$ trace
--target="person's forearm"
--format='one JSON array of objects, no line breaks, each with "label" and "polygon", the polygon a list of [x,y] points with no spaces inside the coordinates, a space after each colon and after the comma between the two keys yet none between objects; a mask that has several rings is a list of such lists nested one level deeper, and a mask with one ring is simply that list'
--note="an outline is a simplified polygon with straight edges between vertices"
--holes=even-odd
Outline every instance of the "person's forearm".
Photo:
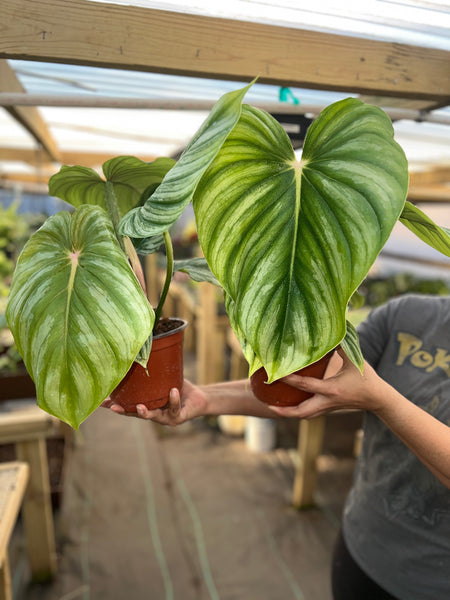
[{"label": "person's forearm", "polygon": [[380,408],[374,412],[425,465],[443,484],[450,488],[450,428],[408,400],[389,385]]},{"label": "person's forearm", "polygon": [[281,416],[304,418],[314,418],[334,410],[347,409],[357,409],[371,412],[378,416],[391,430],[425,465],[445,486],[450,487],[450,428],[403,396],[398,391],[379,376],[369,364],[365,363],[362,375],[346,356],[341,353],[343,361],[341,370],[331,377],[323,380],[295,375],[288,376],[285,381],[299,389],[313,393],[313,397],[302,403],[297,407],[276,408],[276,412]]},{"label": "person's forearm", "polygon": [[249,379],[218,383],[198,386],[204,394],[206,399],[206,415],[213,416],[221,415],[225,414],[230,415],[237,415],[254,416],[268,418],[275,418],[276,416],[265,404],[257,399],[253,394]]}]

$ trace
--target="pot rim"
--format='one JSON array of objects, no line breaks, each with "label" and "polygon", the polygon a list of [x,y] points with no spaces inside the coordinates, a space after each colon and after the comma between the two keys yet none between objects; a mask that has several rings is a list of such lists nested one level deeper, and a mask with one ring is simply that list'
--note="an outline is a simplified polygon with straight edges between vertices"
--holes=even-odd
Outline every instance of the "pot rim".
[{"label": "pot rim", "polygon": [[165,332],[163,332],[154,336],[153,335],[153,339],[160,339],[174,334],[185,329],[188,324],[189,323],[185,320],[181,318],[177,317],[169,317],[165,318],[171,321],[179,321],[180,325],[177,327],[169,331]]}]

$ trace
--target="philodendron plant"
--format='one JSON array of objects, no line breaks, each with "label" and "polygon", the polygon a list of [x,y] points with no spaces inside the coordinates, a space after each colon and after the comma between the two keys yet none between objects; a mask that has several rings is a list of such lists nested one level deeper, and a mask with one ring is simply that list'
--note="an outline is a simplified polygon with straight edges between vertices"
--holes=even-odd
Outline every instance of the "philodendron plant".
[{"label": "philodendron plant", "polygon": [[[94,169],[78,166],[64,166],[49,181],[49,192],[75,207],[74,212],[62,211],[51,217],[30,239],[20,255],[12,282],[6,314],[7,321],[26,366],[36,385],[37,400],[40,407],[76,428],[111,392],[123,378],[135,360],[146,368],[151,348],[153,330],[158,324],[174,270],[183,270],[199,281],[214,280],[203,258],[175,262],[169,231],[148,239],[131,240],[117,232],[118,222],[131,209],[135,207],[155,189],[176,162],[164,157],[147,164],[132,156],[119,156],[103,164],[104,180]],[[156,251],[163,243],[166,248],[166,277],[157,308],[153,310],[147,299],[145,282],[138,254],[146,255]]]},{"label": "philodendron plant", "polygon": [[406,200],[408,185],[408,165],[403,150],[394,140],[392,122],[381,109],[350,98],[332,104],[321,113],[308,130],[301,159],[297,160],[287,135],[277,121],[264,111],[241,104],[248,87],[222,97],[177,163],[143,205],[132,210],[121,220],[120,229],[124,234],[136,238],[161,234],[192,199],[196,218],[199,241],[211,270],[223,288],[228,316],[250,366],[250,375],[264,365],[270,383],[318,360],[340,344],[351,360],[361,368],[363,361],[356,333],[345,317],[349,301],[363,280],[399,220],[432,247],[450,257],[450,231],[433,223],[423,212]]},{"label": "philodendron plant", "polygon": [[357,366],[363,365],[356,332],[346,320],[347,306],[399,219],[431,246],[450,256],[450,234],[405,200],[408,186],[407,160],[393,137],[392,123],[382,110],[350,98],[325,108],[308,131],[301,160],[297,160],[285,131],[269,114],[241,103],[250,85],[222,96],[176,163],[164,158],[144,167],[153,173],[151,181],[138,178],[137,158],[121,157],[104,165],[105,181],[91,170],[64,167],[51,181],[50,191],[77,206],[75,212],[55,214],[30,240],[19,259],[7,310],[7,320],[26,365],[36,384],[39,406],[77,427],[114,389],[144,346],[146,357],[155,316],[129,263],[136,264],[133,251],[150,252],[159,244],[192,200],[196,217],[199,240],[210,269],[223,288],[228,315],[250,366],[250,375],[263,365],[271,382],[320,359],[339,344]]}]

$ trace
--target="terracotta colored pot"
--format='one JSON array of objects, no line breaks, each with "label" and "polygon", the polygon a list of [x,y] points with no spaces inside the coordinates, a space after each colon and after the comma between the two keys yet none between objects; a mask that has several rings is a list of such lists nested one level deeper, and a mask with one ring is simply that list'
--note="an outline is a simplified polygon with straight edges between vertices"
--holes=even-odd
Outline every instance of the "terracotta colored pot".
[{"label": "terracotta colored pot", "polygon": [[[267,404],[281,406],[296,406],[313,395],[311,393],[295,388],[281,381],[276,381],[270,384],[266,384],[268,377],[264,368],[261,368],[253,374],[250,379],[253,392],[258,399]],[[329,361],[333,352],[330,352],[318,361],[296,372],[304,376],[322,378],[324,374]]]},{"label": "terracotta colored pot", "polygon": [[176,328],[158,335],[153,338],[151,353],[147,365],[148,375],[140,364],[134,363],[124,378],[111,394],[111,398],[115,403],[120,405],[129,413],[136,413],[136,404],[143,404],[150,409],[165,407],[168,401],[170,388],[176,387],[181,390],[183,385],[183,342],[184,330],[187,325],[186,321],[179,319],[169,319],[180,323]]}]

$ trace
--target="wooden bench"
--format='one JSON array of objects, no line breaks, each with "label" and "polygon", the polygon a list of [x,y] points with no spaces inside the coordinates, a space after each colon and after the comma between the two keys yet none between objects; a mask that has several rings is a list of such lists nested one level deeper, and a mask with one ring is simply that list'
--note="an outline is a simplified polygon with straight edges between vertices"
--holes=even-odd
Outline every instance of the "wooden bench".
[{"label": "wooden bench", "polygon": [[29,482],[23,501],[22,512],[32,579],[37,582],[50,581],[56,572],[56,554],[54,528],[47,457],[46,438],[55,434],[59,421],[46,413],[33,404],[28,408],[10,412],[0,413],[0,444],[12,442],[15,446],[17,460],[21,463],[26,463],[29,470]]},{"label": "wooden bench", "polygon": [[11,580],[9,560],[9,544],[23,500],[29,476],[29,466],[25,463],[16,461],[0,464],[0,600],[11,600],[12,596],[11,585]]}]

